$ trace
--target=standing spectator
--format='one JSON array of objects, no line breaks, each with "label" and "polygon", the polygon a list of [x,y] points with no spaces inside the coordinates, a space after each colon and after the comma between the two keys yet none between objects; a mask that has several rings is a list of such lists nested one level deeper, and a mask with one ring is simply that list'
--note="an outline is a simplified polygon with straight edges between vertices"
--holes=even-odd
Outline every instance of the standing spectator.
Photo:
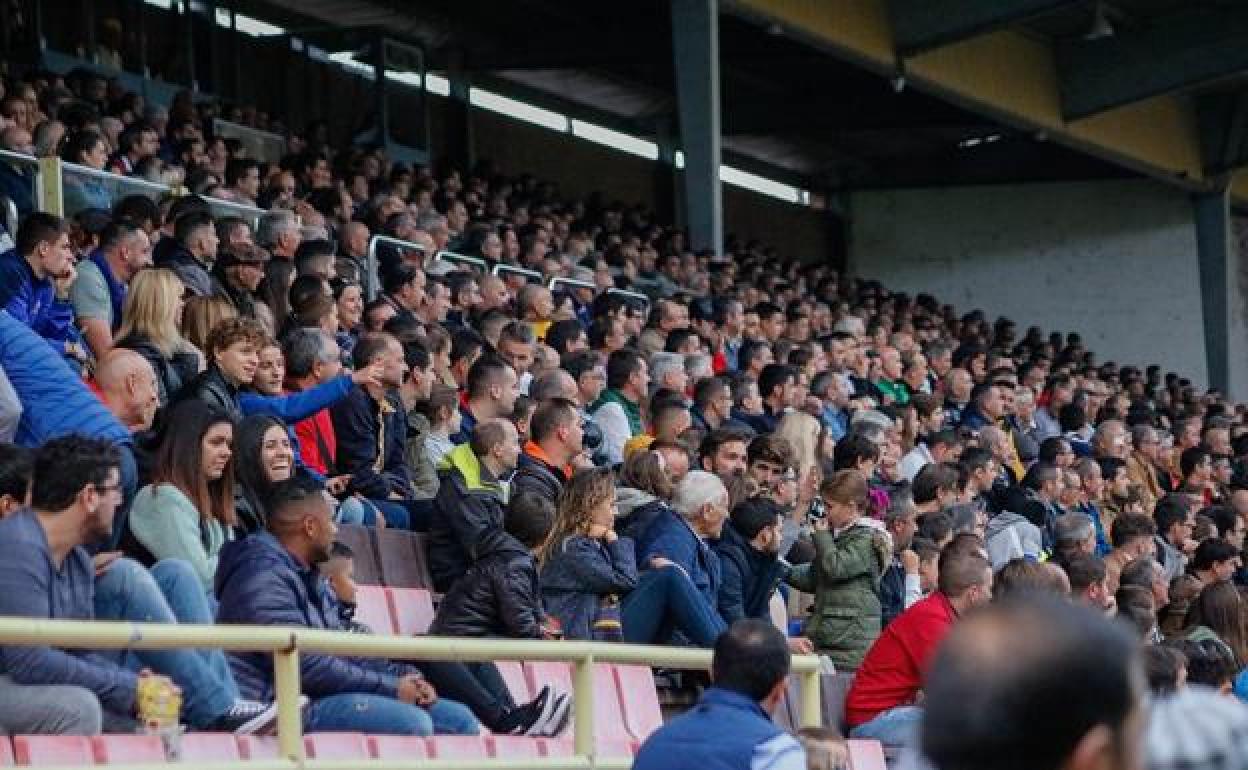
[{"label": "standing spectator", "polygon": [[61,354],[79,361],[85,361],[87,353],[75,337],[73,308],[69,300],[69,293],[76,277],[67,224],[59,218],[42,212],[34,212],[23,221],[17,233],[16,248],[0,256],[0,301],[9,315],[30,327]]},{"label": "standing spectator", "polygon": [[784,635],[765,620],[747,619],[737,622],[717,639],[715,644],[711,672],[712,686],[703,693],[697,707],[669,722],[649,737],[639,750],[633,766],[635,770],[661,770],[696,767],[737,768],[741,770],[803,770],[807,767],[805,753],[794,737],[776,726],[769,716],[787,692],[790,660]]},{"label": "standing spectator", "polygon": [[115,335],[122,323],[125,301],[130,283],[141,270],[150,266],[152,259],[151,241],[143,230],[127,221],[119,221],[111,224],[102,232],[99,248],[77,266],[77,276],[69,293],[75,317],[94,356],[99,359],[112,348]]}]

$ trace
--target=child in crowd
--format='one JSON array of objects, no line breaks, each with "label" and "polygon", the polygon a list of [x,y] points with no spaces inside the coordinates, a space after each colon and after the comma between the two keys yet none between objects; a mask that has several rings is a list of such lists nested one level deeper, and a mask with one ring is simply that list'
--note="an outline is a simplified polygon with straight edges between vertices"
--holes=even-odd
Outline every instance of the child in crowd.
[{"label": "child in crowd", "polygon": [[437,467],[444,457],[455,446],[450,437],[459,433],[461,428],[461,415],[459,408],[457,391],[453,388],[436,384],[432,386],[429,399],[416,407],[427,417],[431,427],[424,441],[424,450],[431,463]]},{"label": "child in crowd", "polygon": [[345,629],[354,633],[370,634],[374,631],[366,625],[356,620],[354,616],[357,608],[357,589],[354,577],[354,552],[347,544],[335,540],[330,550],[330,559],[321,565],[320,570],[327,580],[339,604],[339,615]]}]

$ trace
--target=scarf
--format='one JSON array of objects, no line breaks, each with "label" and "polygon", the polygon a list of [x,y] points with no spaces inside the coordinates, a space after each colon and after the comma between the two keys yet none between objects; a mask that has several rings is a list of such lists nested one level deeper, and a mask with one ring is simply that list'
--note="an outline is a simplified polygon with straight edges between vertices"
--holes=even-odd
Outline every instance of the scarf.
[{"label": "scarf", "polygon": [[606,389],[594,405],[591,411],[595,411],[607,403],[616,403],[620,405],[628,418],[631,433],[635,436],[643,433],[640,405],[630,400],[617,389]]}]

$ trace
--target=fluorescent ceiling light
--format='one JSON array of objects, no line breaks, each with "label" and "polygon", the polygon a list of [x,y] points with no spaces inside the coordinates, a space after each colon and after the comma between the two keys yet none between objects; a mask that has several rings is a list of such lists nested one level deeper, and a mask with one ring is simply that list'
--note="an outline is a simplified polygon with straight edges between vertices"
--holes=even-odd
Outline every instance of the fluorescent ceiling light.
[{"label": "fluorescent ceiling light", "polygon": [[425,89],[429,92],[445,97],[450,96],[450,81],[445,77],[431,73],[426,73],[424,81]]},{"label": "fluorescent ceiling light", "polygon": [[659,158],[658,144],[631,135],[579,120],[573,118],[571,122],[573,135],[587,140],[653,161]]},{"label": "fluorescent ceiling light", "polygon": [[725,183],[792,203],[799,204],[804,203],[804,197],[808,202],[808,194],[794,186],[790,185],[723,164],[720,165],[720,178]]},{"label": "fluorescent ceiling light", "polygon": [[568,118],[562,114],[536,106],[480,88],[472,87],[469,93],[469,102],[474,106],[557,131],[566,133],[568,129]]}]

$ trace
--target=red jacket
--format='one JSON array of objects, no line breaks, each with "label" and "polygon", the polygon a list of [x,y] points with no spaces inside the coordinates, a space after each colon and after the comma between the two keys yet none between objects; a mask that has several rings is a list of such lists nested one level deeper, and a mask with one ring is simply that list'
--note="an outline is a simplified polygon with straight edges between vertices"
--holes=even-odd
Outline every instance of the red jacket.
[{"label": "red jacket", "polygon": [[867,653],[853,680],[846,702],[846,721],[851,728],[867,722],[889,709],[913,703],[922,687],[923,677],[938,646],[955,620],[957,613],[943,593],[935,592],[907,609],[887,626]]}]

